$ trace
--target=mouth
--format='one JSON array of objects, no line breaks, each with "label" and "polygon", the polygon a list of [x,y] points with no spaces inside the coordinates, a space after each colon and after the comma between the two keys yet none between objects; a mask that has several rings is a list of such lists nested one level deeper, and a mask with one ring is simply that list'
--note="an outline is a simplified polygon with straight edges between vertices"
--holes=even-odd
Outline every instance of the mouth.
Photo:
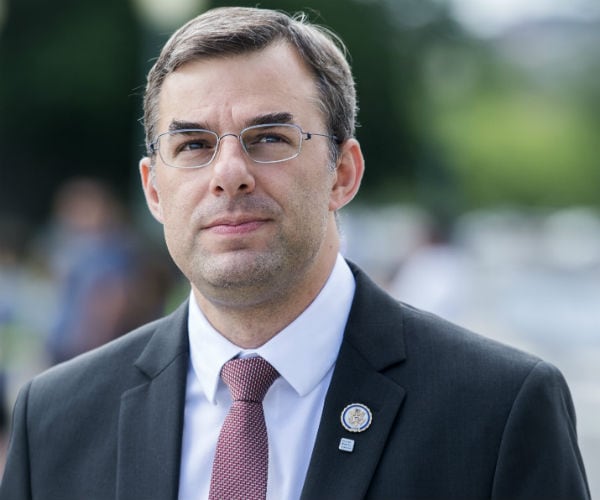
[{"label": "mouth", "polygon": [[257,216],[237,216],[235,217],[226,217],[218,218],[205,225],[202,229],[215,234],[226,235],[241,235],[251,233],[261,228],[269,222],[269,219]]}]

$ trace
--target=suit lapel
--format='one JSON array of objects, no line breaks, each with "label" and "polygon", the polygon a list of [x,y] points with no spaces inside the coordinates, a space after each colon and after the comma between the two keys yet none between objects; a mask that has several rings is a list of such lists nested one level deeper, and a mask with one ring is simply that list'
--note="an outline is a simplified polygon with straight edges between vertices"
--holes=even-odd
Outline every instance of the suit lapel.
[{"label": "suit lapel", "polygon": [[117,500],[157,498],[168,500],[176,500],[178,491],[184,404],[189,352],[187,336],[187,304],[185,304],[166,320],[160,323],[148,344],[134,365],[147,377],[147,382],[124,392],[121,398],[117,474]]},{"label": "suit lapel", "polygon": [[[357,282],[355,297],[343,341],[325,403],[317,437],[301,498],[305,500],[313,500],[334,498],[361,499],[365,496],[393,424],[398,415],[405,393],[402,387],[381,372],[404,360],[404,340],[400,330],[402,322],[397,304],[351,264]],[[363,432],[353,434],[342,427],[340,417],[344,408],[351,403],[362,403],[372,411],[372,425]],[[354,440],[352,452],[340,451],[339,445],[342,438]]]}]

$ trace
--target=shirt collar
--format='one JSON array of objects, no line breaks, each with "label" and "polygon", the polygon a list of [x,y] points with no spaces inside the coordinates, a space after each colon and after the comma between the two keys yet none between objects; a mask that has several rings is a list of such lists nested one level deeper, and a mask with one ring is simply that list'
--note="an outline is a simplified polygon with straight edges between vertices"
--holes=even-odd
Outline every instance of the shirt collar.
[{"label": "shirt collar", "polygon": [[248,351],[243,350],[229,341],[212,327],[198,306],[192,293],[190,300],[188,323],[192,369],[198,379],[207,399],[214,404],[222,366],[228,360],[239,355],[259,355],[268,361],[277,369],[281,376],[301,397],[313,390],[333,366],[339,350],[355,290],[355,282],[351,271],[342,256],[338,255],[333,271],[319,294],[306,310],[290,324],[260,348]]}]

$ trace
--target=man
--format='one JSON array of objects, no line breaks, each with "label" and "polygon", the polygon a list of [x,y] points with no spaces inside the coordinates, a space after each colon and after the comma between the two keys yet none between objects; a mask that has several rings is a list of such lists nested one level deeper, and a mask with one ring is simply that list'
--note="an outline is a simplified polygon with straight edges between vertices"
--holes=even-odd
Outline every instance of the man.
[{"label": "man", "polygon": [[[326,31],[275,11],[228,7],[203,14],[173,34],[150,73],[144,102],[148,155],[139,165],[149,210],[163,226],[169,252],[192,285],[190,300],[170,316],[145,326],[108,345],[55,368],[31,381],[22,391],[15,408],[14,431],[0,499],[194,499],[217,498],[325,499],[581,499],[590,497],[576,440],[574,411],[567,386],[557,370],[541,360],[469,333],[434,316],[394,302],[356,267],[340,257],[335,213],[356,195],[363,173],[363,157],[353,134],[356,109],[353,80],[338,41]],[[222,432],[235,406],[224,382],[230,359],[257,361],[276,369],[260,409],[260,419],[267,429],[268,457],[263,470],[243,470],[245,460],[254,460],[254,442],[245,435],[228,440],[231,446],[243,439],[244,460],[234,468],[235,454],[223,460]],[[244,476],[265,473],[262,494],[244,494]],[[241,480],[238,494],[220,495],[214,484]]]}]

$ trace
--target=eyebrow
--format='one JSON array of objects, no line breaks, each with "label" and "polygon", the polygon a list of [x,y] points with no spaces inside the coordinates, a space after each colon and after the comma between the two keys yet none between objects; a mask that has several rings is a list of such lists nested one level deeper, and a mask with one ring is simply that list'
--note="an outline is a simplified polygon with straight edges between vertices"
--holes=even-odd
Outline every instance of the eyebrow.
[{"label": "eyebrow", "polygon": [[173,120],[169,126],[169,131],[172,132],[187,129],[208,129],[208,126],[206,124],[198,122],[192,122],[177,120]]},{"label": "eyebrow", "polygon": [[288,112],[278,112],[276,113],[271,113],[260,115],[251,119],[247,122],[246,126],[259,125],[274,123],[276,124],[289,123],[293,122],[293,115]]},{"label": "eyebrow", "polygon": [[[256,116],[247,121],[244,127],[274,123],[278,124],[287,123],[293,123],[293,114],[286,112],[277,112],[275,113],[269,113]],[[174,132],[186,129],[202,129],[211,130],[207,123],[203,122],[196,122],[180,120],[173,120],[169,125],[169,131]]]}]

